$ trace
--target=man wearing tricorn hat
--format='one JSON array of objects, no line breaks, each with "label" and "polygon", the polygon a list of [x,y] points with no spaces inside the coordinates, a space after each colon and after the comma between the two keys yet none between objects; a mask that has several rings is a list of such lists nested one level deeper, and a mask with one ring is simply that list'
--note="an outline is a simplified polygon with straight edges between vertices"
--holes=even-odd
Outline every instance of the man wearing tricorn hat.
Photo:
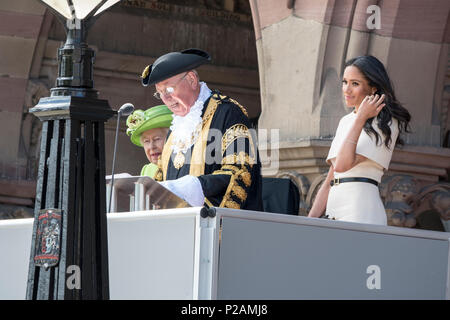
[{"label": "man wearing tricorn hat", "polygon": [[262,211],[260,162],[257,150],[249,130],[250,124],[246,110],[236,101],[216,91],[211,91],[205,83],[200,81],[195,68],[211,60],[209,54],[199,49],[188,49],[183,51],[167,53],[145,68],[142,75],[143,86],[155,85],[155,97],[162,100],[173,113],[173,119],[159,165],[162,172],[163,185],[194,206],[207,205],[211,206]]}]

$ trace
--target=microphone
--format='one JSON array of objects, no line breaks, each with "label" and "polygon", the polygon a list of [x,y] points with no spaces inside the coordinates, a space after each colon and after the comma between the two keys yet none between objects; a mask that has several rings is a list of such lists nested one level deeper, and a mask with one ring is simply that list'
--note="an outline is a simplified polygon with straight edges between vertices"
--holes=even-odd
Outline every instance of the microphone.
[{"label": "microphone", "polygon": [[130,103],[126,103],[121,106],[117,112],[117,122],[115,136],[115,141],[114,148],[112,165],[111,184],[109,200],[108,213],[111,209],[112,193],[114,182],[114,175],[115,161],[117,146],[118,134],[119,128],[119,124],[121,116],[127,116],[131,114],[134,110],[134,105]]},{"label": "microphone", "polygon": [[131,114],[134,110],[134,108],[133,104],[129,103],[124,103],[117,112],[119,114],[124,115],[122,116],[127,116]]}]

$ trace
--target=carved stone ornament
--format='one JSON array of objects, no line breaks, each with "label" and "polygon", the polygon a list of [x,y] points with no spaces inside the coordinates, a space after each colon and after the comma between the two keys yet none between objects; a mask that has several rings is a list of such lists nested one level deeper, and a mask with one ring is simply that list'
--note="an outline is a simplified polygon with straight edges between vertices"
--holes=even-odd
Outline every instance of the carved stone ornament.
[{"label": "carved stone ornament", "polygon": [[417,221],[420,216],[424,214],[433,214],[433,211],[443,222],[450,220],[450,183],[446,182],[432,183],[422,181],[408,175],[392,175],[382,179],[380,190],[380,194],[383,200],[388,218],[388,225],[407,227],[417,227]]},{"label": "carved stone ornament", "polygon": [[407,175],[395,175],[393,176],[387,176],[383,177],[380,187],[380,195],[383,201],[387,215],[388,225],[396,226],[409,227],[411,228],[415,226],[417,221],[413,211],[414,196],[420,191],[419,181],[411,176]]}]

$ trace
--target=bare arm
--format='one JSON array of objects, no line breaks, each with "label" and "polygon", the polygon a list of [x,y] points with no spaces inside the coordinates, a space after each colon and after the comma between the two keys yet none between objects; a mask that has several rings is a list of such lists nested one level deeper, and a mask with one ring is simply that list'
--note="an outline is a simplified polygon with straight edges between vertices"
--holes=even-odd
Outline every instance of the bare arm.
[{"label": "bare arm", "polygon": [[359,137],[364,126],[365,121],[357,118],[353,124],[337,155],[335,163],[335,171],[339,172],[343,172],[347,171],[353,167],[360,162],[364,161],[366,158],[360,155],[356,154],[356,148]]},{"label": "bare arm", "polygon": [[330,183],[334,176],[334,171],[333,166],[330,166],[327,177],[321,186],[316,196],[312,207],[308,215],[308,217],[320,217],[325,211],[327,203],[328,196],[330,189],[331,188]]},{"label": "bare arm", "polygon": [[366,158],[360,155],[356,154],[356,150],[357,142],[367,119],[377,116],[384,106],[382,103],[384,99],[384,95],[380,96],[376,95],[371,101],[366,97],[359,106],[356,118],[344,142],[337,155],[334,168],[335,172],[345,172],[352,168],[357,164],[365,160]]}]

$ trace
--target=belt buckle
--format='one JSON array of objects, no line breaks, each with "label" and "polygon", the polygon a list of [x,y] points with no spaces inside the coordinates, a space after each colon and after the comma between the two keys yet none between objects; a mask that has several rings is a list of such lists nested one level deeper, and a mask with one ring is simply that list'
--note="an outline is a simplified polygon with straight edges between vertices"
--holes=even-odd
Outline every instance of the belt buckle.
[{"label": "belt buckle", "polygon": [[339,185],[340,183],[340,178],[336,178],[332,181],[334,182],[333,185]]}]

